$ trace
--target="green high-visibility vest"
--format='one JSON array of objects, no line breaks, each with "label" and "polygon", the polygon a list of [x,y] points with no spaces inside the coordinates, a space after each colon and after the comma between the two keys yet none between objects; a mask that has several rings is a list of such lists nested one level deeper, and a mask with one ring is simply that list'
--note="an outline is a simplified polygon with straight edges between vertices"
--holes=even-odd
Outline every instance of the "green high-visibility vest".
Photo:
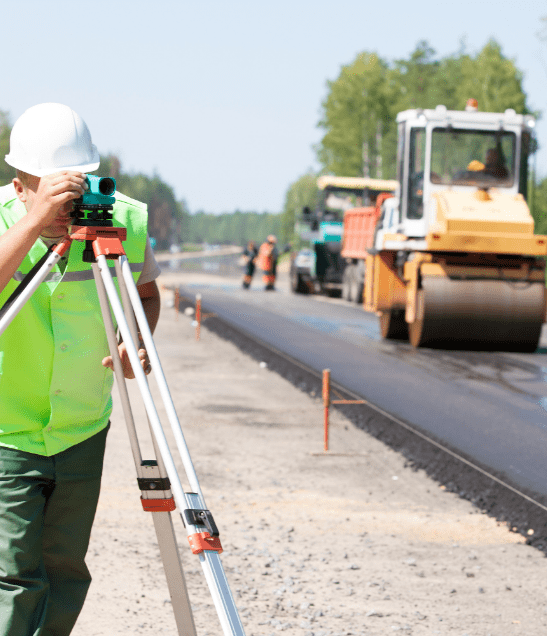
[{"label": "green high-visibility vest", "polygon": [[[58,453],[92,436],[107,426],[112,409],[111,391],[113,383],[113,372],[100,364],[104,357],[110,355],[91,264],[83,262],[82,255],[85,245],[82,241],[73,241],[65,271],[55,266],[0,337],[0,445],[47,456]],[[147,218],[146,206],[117,192],[114,210],[114,225],[127,227],[127,239],[123,244],[136,282],[142,269],[146,244]],[[13,185],[0,187],[0,234],[4,233],[27,213],[16,195]],[[12,280],[0,294],[0,308],[17,286],[18,282],[48,250],[39,238],[20,265]]]}]

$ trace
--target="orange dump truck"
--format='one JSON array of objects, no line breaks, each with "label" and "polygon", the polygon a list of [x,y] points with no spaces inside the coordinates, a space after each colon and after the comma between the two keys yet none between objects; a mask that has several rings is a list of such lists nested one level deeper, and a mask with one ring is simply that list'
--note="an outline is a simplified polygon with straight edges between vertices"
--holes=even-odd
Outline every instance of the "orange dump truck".
[{"label": "orange dump truck", "polygon": [[342,295],[348,300],[363,302],[364,309],[378,314],[383,338],[409,338],[412,345],[531,351],[537,348],[546,311],[545,262],[547,255],[547,237],[534,234],[534,222],[527,205],[528,157],[532,144],[534,118],[509,109],[503,113],[482,113],[472,104],[464,111],[448,111],[443,105],[431,110],[409,110],[398,115],[397,189],[395,196],[380,194],[375,207],[349,209],[344,216],[342,256],[346,261]]},{"label": "orange dump truck", "polygon": [[362,303],[365,278],[365,262],[368,251],[373,247],[375,230],[381,215],[383,202],[394,195],[385,192],[378,195],[375,206],[354,208],[345,212],[343,223],[343,240],[341,256],[346,261],[342,284],[342,297],[351,302]]}]

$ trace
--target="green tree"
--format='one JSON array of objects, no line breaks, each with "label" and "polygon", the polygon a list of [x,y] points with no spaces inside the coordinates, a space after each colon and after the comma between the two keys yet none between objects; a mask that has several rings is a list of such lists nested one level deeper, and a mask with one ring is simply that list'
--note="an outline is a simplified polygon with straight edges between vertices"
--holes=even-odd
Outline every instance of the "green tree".
[{"label": "green tree", "polygon": [[110,176],[116,179],[118,190],[128,196],[144,203],[148,206],[148,213],[149,217],[148,228],[150,236],[155,237],[157,249],[166,249],[173,243],[183,242],[188,229],[188,212],[184,202],[176,200],[172,187],[167,184],[157,175],[151,177],[142,173],[134,174],[123,173],[120,160],[114,155],[101,157],[101,164],[97,172],[98,176]]},{"label": "green tree", "polygon": [[15,175],[15,171],[4,161],[4,157],[9,151],[9,141],[11,129],[10,119],[8,113],[0,110],[0,185],[5,185],[11,181]]},{"label": "green tree", "polygon": [[547,178],[543,178],[535,187],[533,195],[533,204],[531,207],[531,211],[535,221],[534,228],[534,232],[537,234],[547,234]]},{"label": "green tree", "polygon": [[401,59],[395,61],[392,73],[392,80],[397,98],[395,112],[390,114],[394,115],[403,110],[417,108],[430,108],[432,104],[444,103],[443,99],[445,96],[446,82],[439,82],[439,79],[444,79],[440,72],[441,62],[435,58],[435,50],[425,41],[420,41],[408,60]]},{"label": "green tree", "polygon": [[378,156],[385,157],[385,144],[380,143],[387,131],[385,126],[392,120],[391,103],[393,97],[387,63],[374,53],[364,52],[359,54],[353,63],[343,67],[337,80],[328,83],[329,94],[322,104],[323,114],[318,126],[326,130],[318,149],[319,159],[328,173],[357,176],[376,171],[370,167],[378,165]]},{"label": "green tree", "polygon": [[303,208],[307,206],[314,209],[318,202],[317,174],[310,171],[303,175],[290,185],[286,193],[284,208],[281,217],[281,234],[283,242],[289,242],[296,246],[300,246],[300,239],[295,233],[295,224],[301,214]]},{"label": "green tree", "polygon": [[272,213],[245,212],[238,210],[232,213],[213,214],[202,211],[190,215],[188,221],[188,242],[197,243],[245,245],[250,239],[258,243],[262,242],[268,234],[274,234],[280,238],[282,234],[281,227],[281,215]]},{"label": "green tree", "polygon": [[463,107],[468,96],[477,99],[481,110],[491,112],[502,112],[506,109],[512,108],[518,113],[527,115],[531,112],[526,103],[526,96],[522,88],[523,73],[515,66],[514,61],[504,57],[500,46],[495,40],[490,40],[476,57],[463,56],[461,60],[462,77],[459,88],[460,98],[459,109]]}]

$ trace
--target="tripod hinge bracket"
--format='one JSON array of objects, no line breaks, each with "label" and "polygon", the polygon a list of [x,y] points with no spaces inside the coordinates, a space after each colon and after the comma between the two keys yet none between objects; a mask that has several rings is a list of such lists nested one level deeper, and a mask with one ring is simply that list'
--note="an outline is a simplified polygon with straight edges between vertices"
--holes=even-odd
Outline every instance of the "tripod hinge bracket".
[{"label": "tripod hinge bracket", "polygon": [[95,256],[103,255],[107,258],[114,259],[125,254],[122,244],[117,237],[106,237],[98,236],[96,240],[93,243],[93,247]]},{"label": "tripod hinge bracket", "polygon": [[143,507],[143,510],[149,512],[170,512],[176,509],[176,505],[173,497],[168,498],[158,499],[145,499],[141,498],[141,502]]},{"label": "tripod hinge bracket", "polygon": [[215,538],[219,536],[219,532],[212,515],[210,511],[206,509],[184,509],[184,517],[185,525],[201,525],[205,526],[210,536]]},{"label": "tripod hinge bracket", "polygon": [[138,484],[141,491],[148,491],[152,490],[161,491],[169,491],[171,486],[169,478],[165,477],[166,478],[137,478]]},{"label": "tripod hinge bracket", "polygon": [[207,532],[200,533],[196,533],[188,536],[188,540],[193,554],[199,554],[204,551],[215,551],[220,554],[223,550],[220,541],[219,537],[213,537]]}]

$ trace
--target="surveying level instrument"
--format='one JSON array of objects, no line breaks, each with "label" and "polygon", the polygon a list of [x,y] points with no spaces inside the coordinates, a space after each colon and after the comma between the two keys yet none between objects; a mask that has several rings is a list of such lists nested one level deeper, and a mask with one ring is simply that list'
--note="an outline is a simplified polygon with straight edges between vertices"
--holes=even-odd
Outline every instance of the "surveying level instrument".
[{"label": "surveying level instrument", "polygon": [[[153,339],[122,243],[126,236],[126,228],[113,226],[111,211],[114,203],[115,180],[88,176],[89,191],[75,203],[72,215],[74,219],[70,234],[49,250],[24,278],[0,310],[0,336],[70,246],[74,240],[87,242],[82,259],[92,267],[106,333],[136,469],[143,509],[152,515],[179,635],[184,636],[197,636],[171,514],[178,506],[192,552],[198,556],[225,636],[246,636],[220,560],[221,546],[218,529],[211,513],[207,508],[161,365]],[[119,352],[111,309],[126,347],[148,418],[155,458],[143,461]],[[189,492],[184,491],[138,354],[139,332],[147,351],[190,488]],[[108,260],[113,260],[121,298],[116,289]]]}]

